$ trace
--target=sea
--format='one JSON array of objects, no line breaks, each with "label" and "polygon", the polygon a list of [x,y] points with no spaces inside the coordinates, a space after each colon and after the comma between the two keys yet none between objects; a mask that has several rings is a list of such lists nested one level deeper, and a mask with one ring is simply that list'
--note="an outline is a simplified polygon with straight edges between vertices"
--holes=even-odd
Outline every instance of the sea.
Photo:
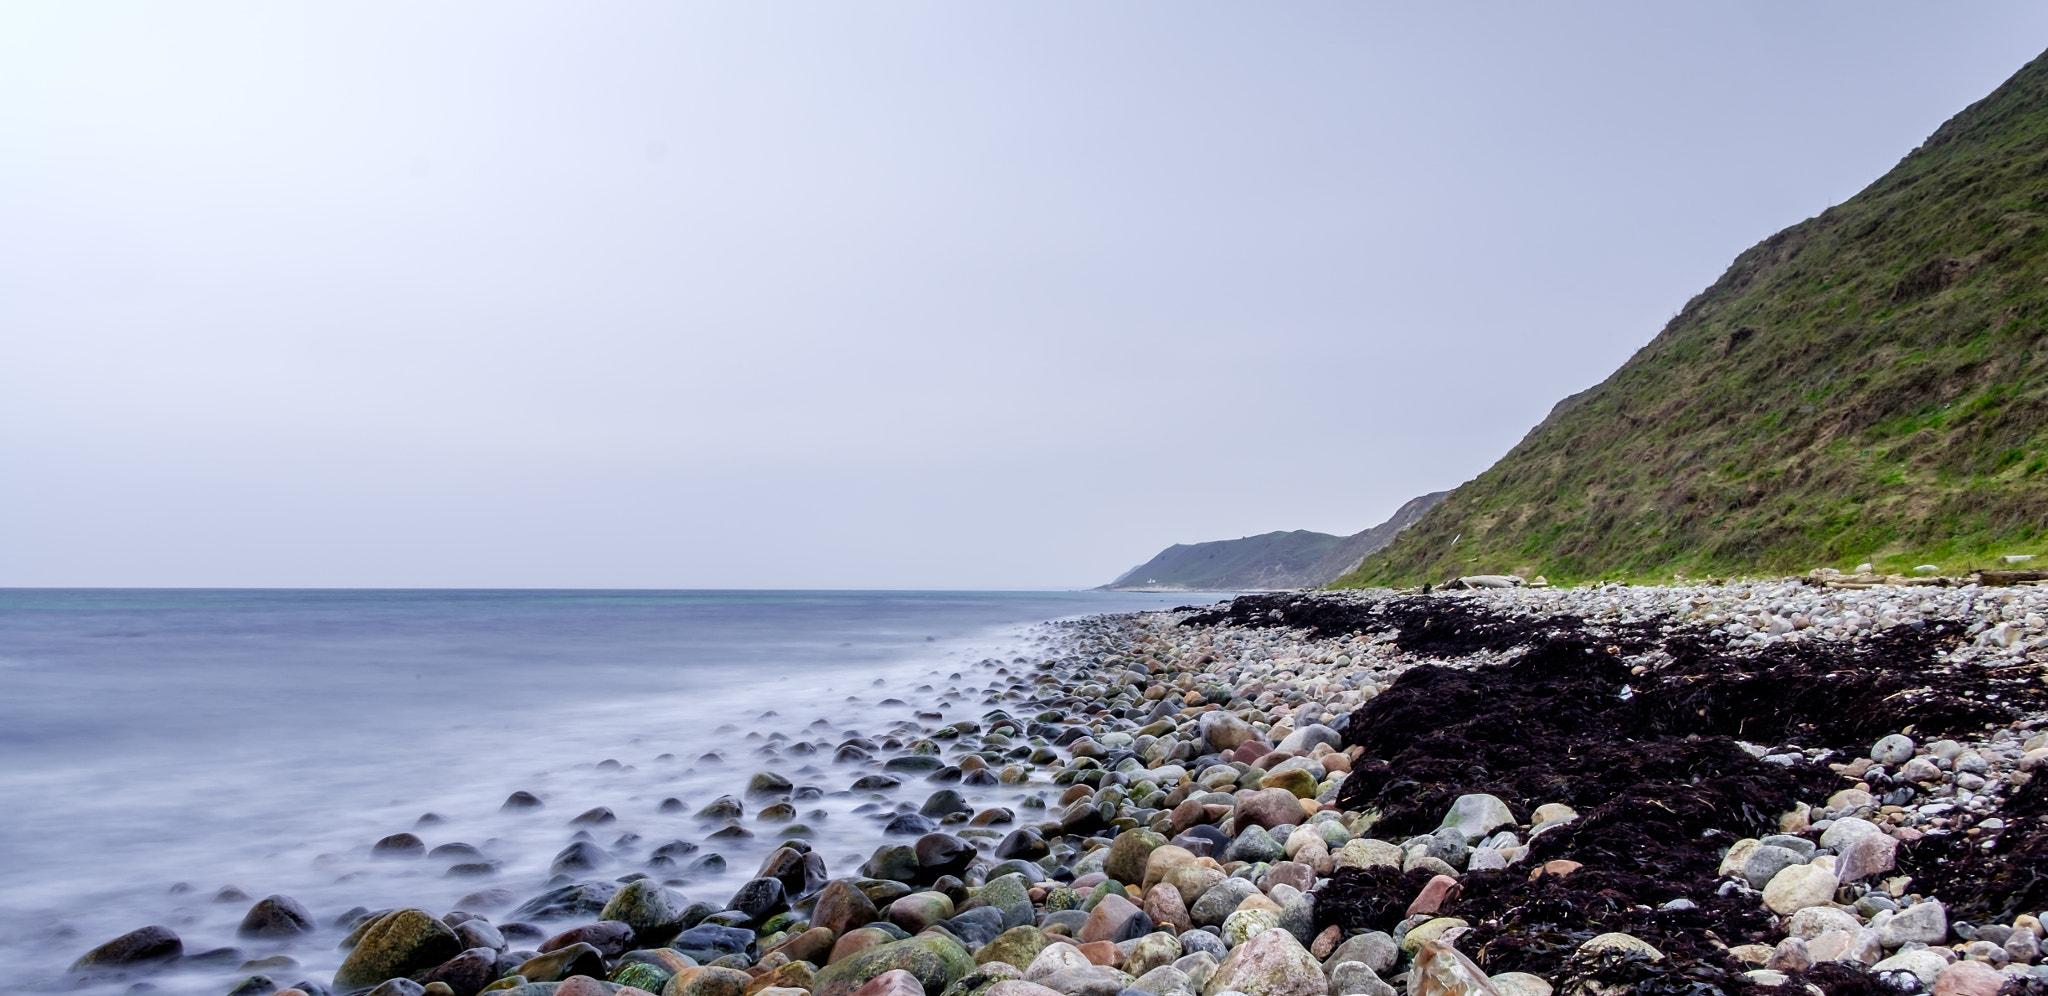
[{"label": "sea", "polygon": [[[577,838],[596,842],[612,864],[583,878],[618,878],[645,868],[650,850],[675,839],[701,845],[675,888],[689,899],[723,902],[778,842],[777,827],[742,818],[755,838],[711,841],[694,812],[767,769],[821,790],[799,815],[833,878],[849,874],[883,841],[881,820],[938,787],[909,783],[885,804],[847,787],[863,770],[833,763],[831,746],[850,736],[980,716],[998,672],[1018,673],[1047,652],[1054,620],[1206,603],[1222,596],[1084,591],[114,590],[0,590],[0,990],[126,992],[135,978],[82,979],[68,967],[92,946],[148,924],[179,933],[187,959],[145,979],[157,992],[226,994],[247,977],[326,983],[341,959],[348,912],[414,905],[438,913],[545,891],[553,858]],[[288,942],[239,939],[236,928],[255,899],[287,894],[311,910],[320,931]],[[377,858],[372,844],[392,834],[415,833],[427,848],[471,844],[490,873],[450,874],[456,857]],[[1040,784],[964,789],[975,806],[1016,805],[1050,787]],[[517,790],[543,799],[540,810],[500,811]],[[569,823],[602,806],[612,819]],[[787,749],[797,741],[825,746],[815,755]]]}]

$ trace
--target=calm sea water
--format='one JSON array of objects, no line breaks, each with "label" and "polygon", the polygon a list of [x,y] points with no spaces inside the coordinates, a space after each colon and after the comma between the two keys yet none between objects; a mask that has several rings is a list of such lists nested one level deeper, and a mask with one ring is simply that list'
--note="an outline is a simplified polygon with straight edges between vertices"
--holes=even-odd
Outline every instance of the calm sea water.
[{"label": "calm sea water", "polygon": [[[593,806],[610,806],[619,819],[591,832],[620,858],[601,878],[632,871],[647,849],[673,838],[702,841],[704,828],[684,815],[657,813],[660,800],[677,796],[693,810],[770,767],[833,792],[803,809],[834,875],[849,874],[882,837],[843,789],[861,772],[833,769],[829,750],[813,758],[760,755],[765,736],[838,742],[850,730],[874,733],[941,703],[949,719],[981,714],[981,689],[998,665],[1044,646],[1044,620],[1209,601],[1208,596],[1073,592],[0,590],[0,960],[12,985],[73,989],[65,966],[94,944],[149,923],[172,926],[191,953],[235,945],[242,952],[154,977],[165,992],[223,992],[247,974],[241,960],[284,954],[298,964],[263,970],[280,983],[327,979],[340,959],[335,929],[291,944],[237,941],[233,930],[253,899],[279,892],[298,898],[324,925],[348,908],[420,905],[440,913],[477,889],[503,888],[524,898],[543,890],[551,857],[571,840],[567,819]],[[474,843],[503,870],[487,878],[446,878],[446,862],[372,860],[370,844],[397,831],[417,831],[427,844]],[[683,887],[689,898],[723,901],[773,844],[767,831],[756,841],[720,842],[731,868]],[[536,792],[547,808],[521,817],[498,812],[513,790]],[[1014,801],[1015,788],[969,791],[981,805]],[[933,786],[910,784],[898,794],[915,803]],[[446,821],[414,829],[429,811]]]}]

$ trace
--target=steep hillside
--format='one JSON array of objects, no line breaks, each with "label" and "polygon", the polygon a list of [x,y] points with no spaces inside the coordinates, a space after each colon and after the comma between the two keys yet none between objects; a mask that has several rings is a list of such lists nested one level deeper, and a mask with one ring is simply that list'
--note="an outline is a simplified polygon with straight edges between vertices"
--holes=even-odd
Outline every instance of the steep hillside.
[{"label": "steep hillside", "polygon": [[1438,492],[1409,500],[1384,523],[1344,538],[1303,530],[1171,547],[1103,588],[1110,590],[1145,590],[1150,589],[1231,591],[1278,590],[1325,585],[1358,565],[1362,558],[1385,547],[1400,532],[1410,526],[1449,492]]},{"label": "steep hillside", "polygon": [[1326,585],[1359,566],[1365,557],[1387,547],[1400,532],[1412,525],[1451,492],[1443,491],[1420,496],[1405,503],[1385,522],[1345,538],[1333,550],[1303,572],[1303,586]]},{"label": "steep hillside", "polygon": [[1338,582],[1340,586],[1407,585],[1462,574],[1516,571],[1545,574],[1555,581],[1799,570],[1872,561],[1892,570],[1930,562],[1955,571],[2006,553],[2043,553],[2048,531],[2048,201],[2048,63],[2037,57],[1991,95],[1952,118],[1883,177],[1850,200],[1753,246],[1610,378],[1561,404],[1496,465],[1455,491],[1413,528]]}]

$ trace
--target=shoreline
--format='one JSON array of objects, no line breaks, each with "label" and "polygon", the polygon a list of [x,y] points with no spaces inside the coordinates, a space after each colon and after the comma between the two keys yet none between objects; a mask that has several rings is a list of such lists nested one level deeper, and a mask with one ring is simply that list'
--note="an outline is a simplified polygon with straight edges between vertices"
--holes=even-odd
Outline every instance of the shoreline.
[{"label": "shoreline", "polygon": [[[1130,987],[1157,995],[1348,996],[1433,984],[1436,992],[1608,991],[1682,979],[1731,992],[1813,984],[1826,992],[1873,967],[1891,991],[2024,976],[2036,983],[2043,893],[2001,870],[2048,852],[2031,771],[2048,757],[2040,673],[2048,593],[2036,588],[1828,588],[1781,580],[1692,587],[1479,590],[1419,597],[1383,591],[1247,595],[1205,611],[1096,616],[1050,625],[1045,655],[975,665],[992,689],[983,701],[918,712],[920,722],[835,740],[823,781],[867,782],[885,842],[856,869],[795,842],[776,850],[731,898],[686,905],[658,878],[565,882],[554,899],[512,910],[395,911],[347,923],[355,943],[332,984],[310,979],[301,992],[382,990],[379,996],[471,996],[487,987],[532,996],[597,996],[627,988],[672,995],[847,995],[1110,996]],[[699,811],[706,844],[803,790],[771,772]],[[80,974],[145,976],[176,941],[130,935],[80,962]],[[962,796],[980,785],[1012,796],[1015,806],[975,808]],[[283,981],[257,972],[236,996],[268,996]],[[1752,722],[1779,735],[1752,743],[1724,733]],[[1800,716],[1833,701],[1847,716]],[[1604,757],[1599,771],[1561,757]]]}]

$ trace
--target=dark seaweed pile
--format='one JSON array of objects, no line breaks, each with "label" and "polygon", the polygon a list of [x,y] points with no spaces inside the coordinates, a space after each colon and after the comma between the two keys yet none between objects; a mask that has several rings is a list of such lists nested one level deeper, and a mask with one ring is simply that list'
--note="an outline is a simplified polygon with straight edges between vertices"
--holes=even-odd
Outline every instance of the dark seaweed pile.
[{"label": "dark seaweed pile", "polygon": [[[1473,922],[1474,930],[1460,945],[1491,973],[1520,970],[1555,979],[1578,977],[1625,984],[1642,993],[1687,993],[1740,972],[1718,946],[1771,940],[1772,917],[1750,895],[1717,895],[1716,871],[1722,852],[1738,838],[1772,831],[1779,815],[1800,800],[1824,794],[1839,778],[1818,766],[1762,764],[1727,737],[1633,736],[1634,694],[1622,693],[1636,679],[1613,645],[1577,636],[1556,636],[1503,663],[1468,669],[1426,664],[1413,668],[1351,718],[1349,740],[1367,752],[1345,783],[1339,806],[1380,812],[1375,833],[1396,839],[1433,830],[1456,796],[1482,791],[1504,799],[1521,822],[1542,802],[1567,802],[1580,812],[1578,820],[1535,838],[1528,866],[1563,857],[1586,866],[1567,877],[1481,872],[1462,876],[1464,894],[1447,912]],[[1419,887],[1392,890],[1401,902],[1363,900],[1394,885],[1348,869],[1326,888],[1317,910],[1331,922],[1389,930]],[[1578,944],[1608,930],[1639,936],[1667,953],[1665,962],[1574,960]],[[1680,897],[1695,904],[1691,909],[1657,909]]]},{"label": "dark seaweed pile", "polygon": [[1252,628],[1299,628],[1326,635],[1358,633],[1392,635],[1395,645],[1406,653],[1452,659],[1484,651],[1504,651],[1527,646],[1545,637],[1584,632],[1585,623],[1576,616],[1518,617],[1502,616],[1466,599],[1417,597],[1361,602],[1294,593],[1241,596],[1183,620],[1181,626],[1230,624]]},{"label": "dark seaweed pile", "polygon": [[2008,824],[2002,831],[1974,836],[1966,833],[1934,834],[1900,849],[1899,870],[1914,877],[1916,890],[1938,894],[1950,908],[1951,917],[1977,923],[2008,922],[2021,912],[2034,912],[2048,906],[2048,822],[2048,780],[2038,773],[2005,801],[1998,813]]},{"label": "dark seaweed pile", "polygon": [[[1735,652],[1694,629],[1598,628],[1577,617],[1508,617],[1461,597],[1415,597],[1371,603],[1276,595],[1239,598],[1206,614],[1215,622],[1387,634],[1402,651],[1451,660],[1481,652],[1522,654],[1476,666],[1415,665],[1349,718],[1346,741],[1365,750],[1337,800],[1342,808],[1378,812],[1375,835],[1395,839],[1433,830],[1456,796],[1479,791],[1500,797],[1524,824],[1537,804],[1564,801],[1581,817],[1536,839],[1525,869],[1559,857],[1585,866],[1567,877],[1481,872],[1462,876],[1463,895],[1444,910],[1475,925],[1459,945],[1490,972],[1526,970],[1563,983],[1595,981],[1644,993],[1773,992],[1742,981],[1724,946],[1775,940],[1771,916],[1750,893],[1717,894],[1719,858],[1737,838],[1775,832],[1778,816],[1798,802],[1817,802],[1849,784],[1820,764],[1762,762],[1736,741],[1758,742],[1790,755],[1802,748],[1831,748],[1861,755],[1877,737],[1911,727],[1916,736],[1968,735],[2048,706],[2030,667],[1989,670],[1939,661],[1963,636],[1950,622],[1899,628],[1859,641],[1783,643]],[[2048,812],[2048,788],[2036,782],[2015,795],[2007,811],[2020,822],[1992,840],[1937,834],[1901,850],[1904,870],[1963,914],[1999,917],[2048,904],[2048,827],[2034,817]],[[1423,884],[1416,876],[1345,869],[1326,887],[1317,912],[1324,923],[1391,930]],[[1631,933],[1665,951],[1665,961],[1578,958],[1577,944],[1607,930]],[[1876,991],[1866,973],[1829,965],[1795,977],[1786,993],[1813,984],[1832,996]],[[1691,909],[1658,908],[1683,897]],[[1894,785],[1880,778],[1871,787],[1881,794]]]},{"label": "dark seaweed pile", "polygon": [[[1379,811],[1382,832],[1405,835],[1430,832],[1457,795],[1480,791],[1499,796],[1524,822],[1535,805],[1561,801],[1580,811],[1582,818],[1563,830],[1576,846],[1607,859],[1639,863],[1652,859],[1639,851],[1639,832],[1663,842],[1689,841],[1713,830],[1764,831],[1793,803],[1825,793],[1837,778],[1814,765],[1761,764],[1726,736],[1671,735],[1644,728],[1645,712],[1631,684],[1640,681],[1609,645],[1572,636],[1549,638],[1507,662],[1468,668],[1419,664],[1351,716],[1346,739],[1366,752],[1344,784],[1340,807]],[[1548,833],[1537,841],[1545,850],[1558,848]]]},{"label": "dark seaweed pile", "polygon": [[1673,635],[1663,647],[1674,659],[1649,673],[1654,682],[1636,704],[1637,728],[1645,732],[1721,734],[1763,743],[1787,742],[1864,752],[1875,739],[1911,726],[1917,736],[1967,735],[2048,707],[2048,692],[2032,679],[2039,671],[2033,665],[1987,668],[1941,662],[1936,656],[1964,641],[1962,626],[1944,620],[1921,627],[1899,626],[1866,640],[1771,644],[1759,650],[1731,653],[1689,632]]}]

